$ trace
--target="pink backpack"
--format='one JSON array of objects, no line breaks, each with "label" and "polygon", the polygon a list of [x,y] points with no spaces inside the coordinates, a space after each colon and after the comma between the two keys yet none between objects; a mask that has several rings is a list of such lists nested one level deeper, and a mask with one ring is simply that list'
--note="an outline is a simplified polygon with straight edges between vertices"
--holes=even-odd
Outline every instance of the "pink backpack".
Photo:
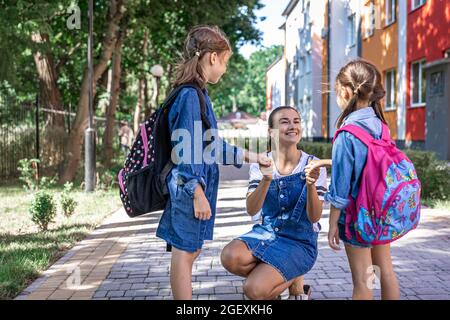
[{"label": "pink backpack", "polygon": [[398,149],[391,139],[387,125],[382,122],[382,136],[379,140],[374,138],[364,129],[355,125],[346,125],[338,130],[335,135],[333,141],[341,131],[346,131],[352,134],[368,147],[367,160],[361,176],[360,187],[356,201],[349,195],[350,203],[346,210],[345,236],[351,238],[349,226],[353,223],[357,240],[362,243],[374,245],[389,243],[403,236],[417,227],[420,217],[420,195],[421,185],[413,165],[406,155]]}]

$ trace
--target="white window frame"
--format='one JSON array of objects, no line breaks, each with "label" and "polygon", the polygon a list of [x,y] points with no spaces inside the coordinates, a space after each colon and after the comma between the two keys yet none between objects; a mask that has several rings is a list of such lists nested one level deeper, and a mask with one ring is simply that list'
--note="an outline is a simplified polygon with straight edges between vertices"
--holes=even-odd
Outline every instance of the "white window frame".
[{"label": "white window frame", "polygon": [[414,10],[422,6],[426,3],[426,0],[418,0],[418,2],[419,3],[415,4],[416,0],[412,0],[411,2],[412,10]]},{"label": "white window frame", "polygon": [[[397,93],[397,78],[396,80],[397,74],[395,67],[394,69],[387,70],[385,73],[385,83],[386,93],[385,106],[385,110],[388,111],[396,110],[397,106],[397,101],[396,97]],[[388,77],[391,77],[390,88],[386,87],[388,86]],[[388,96],[388,93],[390,93],[390,96]]]},{"label": "white window frame", "polygon": [[[396,21],[396,0],[386,0],[385,5],[386,3],[385,14],[386,17],[385,26],[388,26],[392,24]],[[391,7],[392,15],[391,19],[389,21],[389,7]]]},{"label": "white window frame", "polygon": [[356,45],[357,37],[356,14],[357,13],[353,12],[351,14],[347,16],[347,47],[350,48],[354,47]]},{"label": "white window frame", "polygon": [[[411,63],[410,72],[410,97],[411,107],[422,107],[426,105],[426,101],[423,100],[422,93],[422,85],[423,71],[423,67],[426,61],[425,59],[420,59],[422,60],[418,60]],[[413,90],[414,82],[413,76],[414,76],[413,68],[415,64],[419,64],[419,77],[418,81],[419,85],[419,89],[418,94],[419,98],[419,102],[414,102],[414,94]]]},{"label": "white window frame", "polygon": [[368,38],[374,35],[375,23],[375,5],[373,0],[369,2],[369,8],[367,13],[368,13],[365,17],[365,38]]}]

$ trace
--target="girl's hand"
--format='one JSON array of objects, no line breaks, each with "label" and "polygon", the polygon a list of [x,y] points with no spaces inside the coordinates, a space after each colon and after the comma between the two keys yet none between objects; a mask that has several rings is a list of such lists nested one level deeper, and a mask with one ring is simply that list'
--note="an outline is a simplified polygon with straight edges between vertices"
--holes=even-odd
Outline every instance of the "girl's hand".
[{"label": "girl's hand", "polygon": [[272,168],[272,161],[265,153],[261,153],[257,155],[257,161],[260,166],[261,167]]},{"label": "girl's hand", "polygon": [[317,166],[317,162],[320,162],[316,160],[310,160],[305,168],[306,181],[307,185],[314,185],[320,175],[320,167]]},{"label": "girl's hand", "polygon": [[256,154],[258,153],[248,152],[247,157],[246,157],[248,162],[251,163],[258,163],[260,166],[267,167],[271,166],[271,159],[264,153]]},{"label": "girl's hand", "polygon": [[270,165],[269,167],[265,167],[260,164],[259,167],[264,179],[267,180],[271,181],[273,177],[273,163],[271,159],[269,157]]},{"label": "girl's hand", "polygon": [[328,243],[330,247],[334,250],[340,250],[339,241],[339,234],[338,227],[337,223],[330,223],[328,234]]},{"label": "girl's hand", "polygon": [[201,186],[199,185],[198,185],[194,193],[194,198],[193,202],[194,208],[194,214],[197,219],[202,220],[209,220],[211,216],[211,210],[209,202],[206,197]]},{"label": "girl's hand", "polygon": [[[323,159],[321,160],[314,160],[309,163],[308,164],[308,165],[310,169],[313,170],[317,168],[326,167],[331,167],[332,165],[332,160],[330,159]],[[309,166],[309,164],[310,164],[312,165]]]}]

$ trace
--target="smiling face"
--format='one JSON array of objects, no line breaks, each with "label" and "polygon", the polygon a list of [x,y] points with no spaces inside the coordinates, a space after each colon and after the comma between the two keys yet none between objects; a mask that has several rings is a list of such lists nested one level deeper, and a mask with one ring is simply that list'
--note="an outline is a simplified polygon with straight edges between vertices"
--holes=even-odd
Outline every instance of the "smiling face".
[{"label": "smiling face", "polygon": [[269,128],[269,133],[273,141],[277,144],[276,142],[277,140],[280,146],[286,146],[295,145],[299,143],[301,139],[302,128],[301,127],[301,120],[299,115],[297,111],[291,108],[283,108],[276,112],[273,118],[272,128]]}]

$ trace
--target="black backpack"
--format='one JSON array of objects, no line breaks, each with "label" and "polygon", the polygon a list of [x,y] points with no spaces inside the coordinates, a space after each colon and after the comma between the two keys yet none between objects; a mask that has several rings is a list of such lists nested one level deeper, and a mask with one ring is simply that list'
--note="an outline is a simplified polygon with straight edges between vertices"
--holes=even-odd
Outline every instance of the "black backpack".
[{"label": "black backpack", "polygon": [[135,139],[133,146],[126,159],[124,166],[119,172],[118,177],[120,189],[120,196],[126,212],[131,217],[135,217],[144,214],[164,209],[169,198],[169,194],[166,182],[166,178],[173,166],[171,159],[171,152],[172,150],[168,116],[170,109],[177,96],[183,88],[195,88],[199,97],[202,122],[206,129],[210,129],[211,125],[207,118],[205,113],[206,107],[204,94],[199,86],[194,83],[187,83],[174,88],[162,104],[145,122],[140,125],[140,130]]}]

